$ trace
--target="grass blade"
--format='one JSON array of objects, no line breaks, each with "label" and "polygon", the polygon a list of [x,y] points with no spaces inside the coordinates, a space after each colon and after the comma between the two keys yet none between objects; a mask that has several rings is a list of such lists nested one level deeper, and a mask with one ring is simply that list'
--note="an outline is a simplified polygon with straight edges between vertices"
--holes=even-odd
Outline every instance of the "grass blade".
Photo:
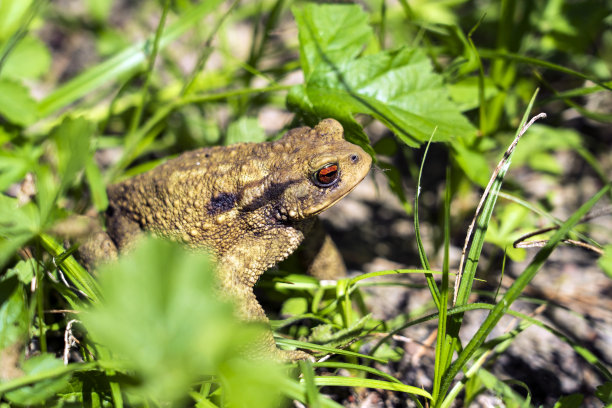
[{"label": "grass blade", "polygon": [[[66,275],[71,282],[86,296],[93,302],[96,303],[100,301],[100,289],[96,280],[71,256],[69,256],[61,262],[58,266]],[[53,256],[57,258],[63,255],[66,250],[56,240],[47,234],[41,233],[39,237],[42,247]]]},{"label": "grass blade", "polygon": [[[149,41],[145,41],[132,46],[109,59],[86,71],[55,90],[38,104],[38,110],[40,117],[45,117],[70,104],[107,83],[138,68],[148,57]],[[163,48],[180,36],[197,23],[206,15],[218,7],[222,0],[208,0],[194,7],[186,12],[164,32],[159,41],[159,47]]]},{"label": "grass blade", "polygon": [[567,234],[593,206],[601,197],[607,193],[612,184],[608,184],[597,193],[565,222],[556,232],[545,246],[537,254],[525,270],[510,287],[499,303],[496,304],[483,323],[478,331],[462,351],[455,362],[451,366],[444,377],[441,389],[441,395],[444,395],[449,388],[452,381],[457,374],[466,364],[506,312],[512,303],[516,300],[527,285],[535,276],[543,264],[560,242]]},{"label": "grass blade", "polygon": [[341,386],[360,387],[380,389],[384,389],[394,391],[398,391],[421,396],[426,398],[431,399],[431,395],[426,391],[420,388],[399,383],[368,379],[349,377],[327,376],[316,376],[314,379],[316,384],[320,386]]}]

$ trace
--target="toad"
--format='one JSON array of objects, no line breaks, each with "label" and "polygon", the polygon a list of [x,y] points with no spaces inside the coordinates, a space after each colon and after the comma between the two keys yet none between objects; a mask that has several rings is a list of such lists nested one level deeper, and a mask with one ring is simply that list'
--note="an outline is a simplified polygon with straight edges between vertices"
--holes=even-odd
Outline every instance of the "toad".
[{"label": "toad", "polygon": [[[325,119],[313,128],[305,127],[290,130],[279,141],[263,143],[242,143],[229,146],[210,147],[187,152],[147,172],[108,187],[107,233],[85,243],[80,250],[87,264],[98,258],[116,257],[117,252],[127,249],[143,231],[183,243],[191,248],[206,248],[214,254],[222,293],[235,299],[238,317],[250,321],[269,322],[253,291],[253,287],[264,272],[291,254],[312,230],[317,215],[333,205],[349,193],[368,173],[372,159],[362,148],[344,140],[342,126],[334,119]],[[279,360],[290,361],[311,357],[301,351],[280,350],[276,346],[270,330],[257,346],[263,353]],[[323,241],[316,252],[323,255],[334,253],[333,243],[325,236],[315,234]],[[333,268],[334,263],[314,261],[313,274],[322,276],[326,274],[317,270]]]}]

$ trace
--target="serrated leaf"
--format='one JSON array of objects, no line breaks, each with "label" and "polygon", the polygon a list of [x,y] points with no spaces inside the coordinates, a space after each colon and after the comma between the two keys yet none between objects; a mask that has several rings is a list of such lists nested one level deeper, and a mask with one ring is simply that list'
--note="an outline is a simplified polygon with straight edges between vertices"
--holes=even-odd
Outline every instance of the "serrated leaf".
[{"label": "serrated leaf", "polygon": [[299,28],[300,58],[302,69],[307,80],[311,73],[319,69],[321,65],[327,65],[326,59],[333,61],[341,61],[350,60],[358,56],[363,49],[365,43],[372,37],[372,30],[368,23],[368,18],[359,5],[328,5],[324,7],[308,4],[302,9],[295,7],[292,10]]},{"label": "serrated leaf", "polygon": [[[410,146],[417,146],[428,139],[435,132],[434,141],[448,140],[456,136],[466,136],[474,133],[475,129],[451,100],[440,75],[434,73],[430,61],[421,50],[404,48],[392,51],[385,51],[372,55],[357,57],[359,51],[366,46],[372,35],[371,31],[364,28],[364,13],[359,6],[319,5],[308,4],[303,10],[293,9],[300,34],[301,59],[305,76],[305,84],[291,88],[287,98],[288,106],[314,118],[335,117],[342,122],[356,113],[369,114],[382,122]],[[332,28],[326,26],[330,16],[339,16]],[[347,21],[356,21],[357,28],[344,25]],[[348,32],[353,34],[349,42],[343,37]]]},{"label": "serrated leaf", "polygon": [[28,88],[17,82],[11,81],[3,78],[0,82],[0,115],[10,122],[17,125],[26,126],[34,122],[37,118],[37,109],[36,102],[31,97]]}]

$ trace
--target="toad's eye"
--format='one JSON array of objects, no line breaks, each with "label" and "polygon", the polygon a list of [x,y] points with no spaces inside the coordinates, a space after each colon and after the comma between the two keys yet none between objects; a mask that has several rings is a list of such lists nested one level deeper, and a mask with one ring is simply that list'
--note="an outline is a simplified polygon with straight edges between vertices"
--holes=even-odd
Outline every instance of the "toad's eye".
[{"label": "toad's eye", "polygon": [[336,183],[339,179],[338,164],[336,163],[329,163],[324,166],[318,170],[313,174],[313,179],[316,185],[320,187],[328,187]]}]

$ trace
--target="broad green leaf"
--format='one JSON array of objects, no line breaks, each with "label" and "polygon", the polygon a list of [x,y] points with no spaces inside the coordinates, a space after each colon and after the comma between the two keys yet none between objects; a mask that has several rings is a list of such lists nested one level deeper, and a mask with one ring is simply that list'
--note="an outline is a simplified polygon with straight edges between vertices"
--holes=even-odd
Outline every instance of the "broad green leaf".
[{"label": "broad green leaf", "polygon": [[[372,35],[358,16],[366,17],[359,6],[317,5],[310,4],[301,9],[293,8],[300,35],[301,60],[305,74],[305,83],[292,88],[287,97],[287,103],[290,108],[300,111],[311,120],[332,116],[349,126],[347,133],[360,134],[353,129],[354,124],[346,121],[357,113],[369,114],[382,122],[410,146],[417,146],[430,137],[435,130],[434,141],[445,141],[457,136],[467,136],[475,133],[475,129],[460,112],[458,108],[451,100],[440,75],[434,73],[430,61],[420,49],[403,48],[391,51],[383,51],[373,55],[358,56],[358,51],[366,46]],[[328,28],[330,15],[337,19],[333,28]],[[353,34],[350,44],[344,39],[347,32]],[[357,20],[357,28],[345,24]]]},{"label": "broad green leaf", "polygon": [[[68,384],[70,377],[70,372],[60,376],[37,381],[31,384],[6,393],[4,397],[10,401],[18,404],[27,405],[39,404],[43,402],[65,388]],[[62,360],[56,358],[50,354],[43,354],[31,358],[25,361],[22,366],[26,376],[34,376],[37,374],[64,367]]]},{"label": "broad green leaf", "polygon": [[0,116],[2,116],[7,120],[17,125],[26,126],[34,122],[37,118],[37,112],[36,103],[31,97],[27,88],[19,83],[6,79],[0,79]]},{"label": "broad green leaf", "polygon": [[49,51],[43,42],[37,38],[32,36],[27,36],[20,41],[10,54],[2,68],[2,76],[12,78],[36,78],[48,72],[50,66],[51,58]]},{"label": "broad green leaf", "polygon": [[328,5],[321,7],[310,4],[301,9],[293,8],[293,12],[299,29],[300,55],[301,66],[307,81],[312,73],[329,64],[327,60],[335,62],[348,61],[358,56],[372,36],[372,30],[368,23],[368,17],[359,5]]}]

